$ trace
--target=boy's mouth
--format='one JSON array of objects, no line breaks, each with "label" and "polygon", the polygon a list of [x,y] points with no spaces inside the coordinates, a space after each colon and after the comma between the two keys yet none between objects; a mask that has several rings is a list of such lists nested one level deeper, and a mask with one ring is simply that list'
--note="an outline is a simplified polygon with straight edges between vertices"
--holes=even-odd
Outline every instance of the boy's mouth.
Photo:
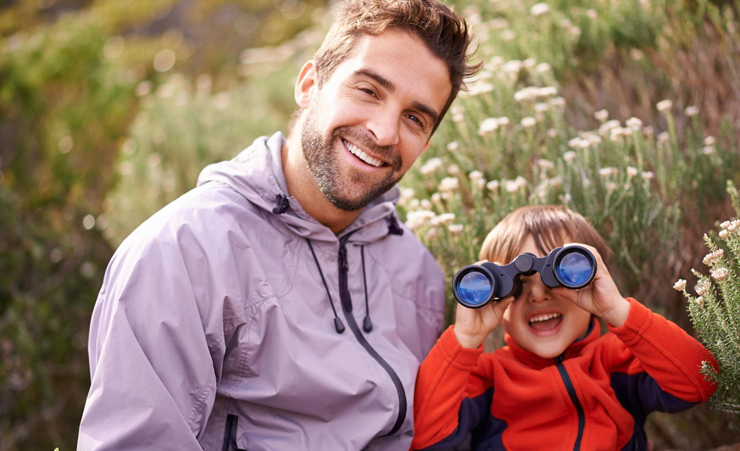
[{"label": "boy's mouth", "polygon": [[536,330],[541,331],[545,331],[553,329],[560,325],[563,315],[559,313],[551,312],[553,313],[546,313],[534,315],[528,319],[528,323],[530,327]]}]

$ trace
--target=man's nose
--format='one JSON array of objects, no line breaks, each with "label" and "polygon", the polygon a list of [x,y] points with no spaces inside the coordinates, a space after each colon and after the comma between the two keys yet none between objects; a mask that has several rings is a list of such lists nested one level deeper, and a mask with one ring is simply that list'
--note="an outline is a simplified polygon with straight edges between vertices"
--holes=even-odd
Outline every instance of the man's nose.
[{"label": "man's nose", "polygon": [[390,146],[398,144],[399,138],[399,126],[400,116],[387,108],[380,112],[368,122],[368,129],[376,139],[376,144],[379,146]]}]

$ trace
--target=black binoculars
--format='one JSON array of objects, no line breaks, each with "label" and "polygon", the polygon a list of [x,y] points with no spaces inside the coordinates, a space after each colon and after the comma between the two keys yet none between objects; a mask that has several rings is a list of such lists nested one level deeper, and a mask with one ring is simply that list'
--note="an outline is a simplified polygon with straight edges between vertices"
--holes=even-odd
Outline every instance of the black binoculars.
[{"label": "black binoculars", "polygon": [[592,253],[581,245],[554,248],[546,257],[537,257],[530,253],[524,253],[518,256],[509,264],[501,266],[488,262],[466,266],[459,270],[453,278],[452,287],[454,296],[459,303],[468,308],[480,308],[492,301],[498,301],[513,294],[517,295],[521,288],[520,275],[530,276],[539,271],[542,282],[549,288],[556,288],[561,286],[572,289],[583,288],[592,282],[597,270],[596,261]]}]

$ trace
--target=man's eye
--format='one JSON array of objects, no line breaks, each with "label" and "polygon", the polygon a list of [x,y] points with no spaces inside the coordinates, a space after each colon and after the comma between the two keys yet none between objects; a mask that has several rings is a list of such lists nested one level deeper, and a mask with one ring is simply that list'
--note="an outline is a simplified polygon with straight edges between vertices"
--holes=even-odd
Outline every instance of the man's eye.
[{"label": "man's eye", "polygon": [[422,122],[417,116],[413,115],[407,115],[407,117],[420,126],[423,127],[423,123]]},{"label": "man's eye", "polygon": [[378,97],[377,96],[373,90],[368,88],[360,88],[361,91],[365,93],[374,97]]}]

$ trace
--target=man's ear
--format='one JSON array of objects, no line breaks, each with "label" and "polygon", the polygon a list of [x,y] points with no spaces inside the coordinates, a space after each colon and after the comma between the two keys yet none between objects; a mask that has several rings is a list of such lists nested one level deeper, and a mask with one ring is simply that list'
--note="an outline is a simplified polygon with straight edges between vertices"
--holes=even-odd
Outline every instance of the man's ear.
[{"label": "man's ear", "polygon": [[308,108],[310,101],[311,95],[315,87],[318,87],[317,73],[315,63],[312,59],[304,64],[300,72],[295,85],[295,90],[294,94],[297,105],[302,109]]},{"label": "man's ear", "polygon": [[422,151],[422,153],[426,151],[429,148],[430,144],[430,140],[428,140]]}]

